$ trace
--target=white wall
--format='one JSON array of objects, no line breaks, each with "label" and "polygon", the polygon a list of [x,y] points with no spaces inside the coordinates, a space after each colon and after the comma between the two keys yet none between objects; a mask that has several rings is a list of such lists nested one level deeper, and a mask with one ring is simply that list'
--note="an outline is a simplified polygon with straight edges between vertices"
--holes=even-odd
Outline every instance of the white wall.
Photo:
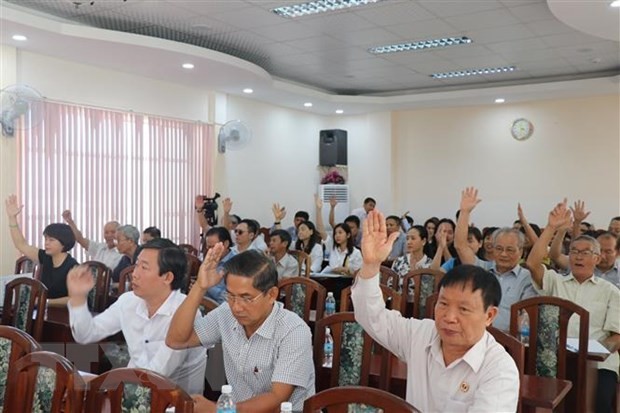
[{"label": "white wall", "polygon": [[[407,111],[395,112],[392,117],[393,139],[395,150],[395,187],[398,211],[410,209],[416,221],[422,221],[433,215],[452,217],[459,206],[460,192],[465,186],[479,186],[482,202],[476,209],[473,220],[478,226],[511,224],[517,217],[517,203],[521,202],[530,221],[544,225],[549,210],[565,196],[572,202],[577,199],[585,200],[592,213],[588,220],[598,227],[606,227],[611,216],[620,215],[620,107],[618,94],[610,96],[476,107]],[[511,138],[510,131],[513,119],[524,117],[534,122],[535,132],[529,140],[520,142]]]}]

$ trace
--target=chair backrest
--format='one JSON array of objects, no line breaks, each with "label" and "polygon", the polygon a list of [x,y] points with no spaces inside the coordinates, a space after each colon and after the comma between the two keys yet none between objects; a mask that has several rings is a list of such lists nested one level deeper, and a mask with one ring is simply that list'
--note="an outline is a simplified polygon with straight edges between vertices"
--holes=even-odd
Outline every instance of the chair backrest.
[{"label": "chair backrest", "polygon": [[99,312],[103,312],[107,306],[107,301],[110,289],[111,275],[111,270],[103,263],[96,261],[85,261],[82,265],[88,266],[95,280],[95,286],[90,292],[88,298],[88,305],[91,311]]},{"label": "chair backrest", "polygon": [[118,291],[118,295],[125,293],[123,292],[131,291],[132,287],[131,280],[133,272],[136,268],[136,264],[132,264],[122,270],[119,276]]},{"label": "chair backrest", "polygon": [[25,256],[21,256],[21,257],[17,259],[15,263],[14,274],[18,274],[31,273],[33,274],[33,278],[40,279],[40,269],[38,265],[32,260]]},{"label": "chair backrest", "polygon": [[199,252],[197,248],[190,244],[179,244],[178,246],[187,254],[191,254],[197,257],[199,256]]},{"label": "chair backrest", "polygon": [[205,297],[204,296],[201,300],[201,305],[200,303],[199,309],[201,313],[203,316],[215,309],[218,308],[219,304],[215,301],[209,298]]},{"label": "chair backrest", "polygon": [[269,245],[270,239],[270,235],[271,231],[270,228],[262,227],[259,230],[259,234],[256,235],[262,234],[264,238],[264,242],[268,245]]},{"label": "chair backrest", "polygon": [[294,312],[302,318],[308,325],[311,320],[311,310],[315,311],[315,322],[323,317],[326,295],[326,288],[314,280],[304,277],[291,277],[282,279],[278,284],[280,290],[280,294],[284,293],[284,307],[289,310]]},{"label": "chair backrest", "polygon": [[320,412],[335,413],[345,413],[349,412],[349,405],[354,404],[363,404],[378,409],[386,413],[416,413],[418,410],[401,398],[383,390],[360,386],[342,386],[321,391],[305,400],[303,413],[316,413]]},{"label": "chair backrest", "polygon": [[186,285],[182,289],[183,293],[187,294],[193,285],[197,278],[200,266],[202,263],[200,259],[195,255],[186,252],[187,265],[188,264],[186,277],[184,280]]},{"label": "chair backrest", "polygon": [[31,352],[41,350],[40,345],[30,335],[23,331],[14,327],[2,325],[0,328],[0,410],[8,413],[12,411],[7,406],[3,411],[4,401],[8,399],[8,395],[18,390],[14,387],[18,384],[10,379],[12,370],[14,369],[18,359]]},{"label": "chair backrest", "polygon": [[[525,367],[525,347],[517,338],[489,325],[487,330],[499,344],[503,346],[507,352],[514,360],[519,373],[520,380],[523,376]],[[522,409],[520,398],[517,409],[517,413],[520,413]]]},{"label": "chair backrest", "polygon": [[380,284],[384,285],[393,289],[397,291],[398,287],[399,275],[395,271],[388,267],[382,265],[380,268]]},{"label": "chair backrest", "polygon": [[[403,298],[400,293],[397,292],[391,288],[384,285],[380,284],[381,291],[382,291],[384,300],[386,304],[386,308],[400,311],[401,307],[402,307],[401,302]],[[342,290],[340,300],[340,312],[353,311],[353,305],[351,299],[351,290],[352,286],[349,286]]]},{"label": "chair backrest", "polygon": [[38,406],[43,407],[42,411],[70,413],[79,413],[83,411],[83,404],[86,385],[78,371],[70,361],[56,353],[44,351],[35,351],[27,354],[17,361],[9,379],[12,383],[17,383],[18,391],[8,395],[7,404],[11,412],[25,412],[36,411],[32,408]]},{"label": "chair backrest", "polygon": [[526,311],[529,318],[529,348],[525,364],[525,374],[552,377],[571,380],[567,375],[567,349],[566,345],[568,334],[569,321],[575,314],[579,316],[579,350],[577,354],[577,382],[573,384],[571,391],[576,395],[577,411],[586,411],[585,391],[581,390],[586,388],[586,363],[588,348],[589,324],[589,312],[575,303],[561,298],[548,296],[539,296],[520,301],[511,306],[510,332],[514,337],[519,337],[519,316],[522,311]]},{"label": "chair backrest", "polygon": [[435,313],[435,308],[438,298],[439,293],[433,293],[427,297],[426,303],[425,314],[425,318],[434,319]]},{"label": "chair backrest", "polygon": [[311,271],[311,256],[303,251],[297,250],[289,250],[288,253],[292,256],[296,258],[298,262],[298,272],[299,276],[301,276],[309,278]]},{"label": "chair backrest", "polygon": [[[371,367],[373,359],[378,357],[383,368],[383,358],[387,359],[391,354],[372,339],[355,320],[354,312],[341,312],[323,318],[316,322],[314,336],[314,358],[317,383],[317,391],[333,387],[352,385],[368,386]],[[325,336],[327,326],[330,328],[333,339],[333,359],[331,368],[323,368]]]},{"label": "chair backrest", "polygon": [[[403,279],[402,292],[401,311],[404,317],[423,318],[426,314],[426,301],[429,295],[438,292],[439,284],[444,275],[443,271],[428,269],[419,269],[408,272]],[[410,293],[413,288],[413,294]]]},{"label": "chair backrest", "polygon": [[[47,288],[38,280],[27,277],[14,279],[6,285],[5,290],[4,303],[2,313],[2,325],[10,325],[28,333],[37,341],[41,340],[43,324],[45,314],[47,295]],[[33,318],[36,309],[36,316],[33,320]]]},{"label": "chair backrest", "polygon": [[124,408],[129,411],[133,408],[150,406],[150,412],[164,412],[167,407],[175,407],[175,413],[193,413],[193,400],[183,389],[167,378],[154,372],[142,369],[118,368],[100,375],[89,382],[89,388],[86,393],[85,406],[85,412],[100,412],[109,399],[110,405],[110,413],[120,413]]}]

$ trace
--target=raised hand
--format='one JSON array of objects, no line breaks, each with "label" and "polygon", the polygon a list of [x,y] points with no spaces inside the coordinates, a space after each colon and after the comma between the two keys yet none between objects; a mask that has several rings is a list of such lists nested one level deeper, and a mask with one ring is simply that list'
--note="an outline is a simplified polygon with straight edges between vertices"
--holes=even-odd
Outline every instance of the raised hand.
[{"label": "raised hand", "polygon": [[386,227],[384,215],[376,209],[368,213],[367,219],[363,221],[362,228],[362,240],[361,245],[364,265],[374,266],[378,266],[387,259],[392,249],[393,244],[400,234],[397,230],[388,237]]},{"label": "raised hand", "polygon": [[89,267],[85,265],[81,265],[75,267],[70,270],[67,276],[67,288],[69,297],[78,299],[87,297],[90,291],[95,285],[95,280]]},{"label": "raised hand", "polygon": [[225,249],[223,243],[219,242],[216,245],[208,250],[205,258],[199,269],[196,283],[201,289],[206,290],[218,284],[222,280],[222,275],[218,273],[217,266],[222,256]]},{"label": "raised hand", "polygon": [[315,206],[317,210],[321,210],[323,206],[323,202],[321,198],[318,194],[315,193],[314,196]]},{"label": "raised hand", "polygon": [[481,199],[478,198],[478,190],[473,187],[469,187],[464,189],[461,194],[460,210],[466,212],[471,212],[475,208],[477,204],[481,202]]},{"label": "raised hand", "polygon": [[521,223],[523,223],[527,221],[521,206],[519,202],[518,205],[518,217]]},{"label": "raised hand", "polygon": [[72,215],[70,210],[66,210],[62,212],[62,216],[64,220],[68,223],[73,221]]},{"label": "raised hand", "polygon": [[6,199],[5,204],[7,216],[10,218],[13,217],[17,217],[24,207],[18,203],[16,195],[11,195]]},{"label": "raised hand", "polygon": [[230,214],[230,213],[232,209],[233,203],[231,199],[227,197],[223,201],[223,209],[225,214]]},{"label": "raised hand", "polygon": [[442,228],[441,230],[437,232],[436,236],[437,244],[438,242],[438,247],[444,250],[447,248],[447,238],[445,229]]},{"label": "raised hand", "polygon": [[572,225],[571,216],[571,211],[567,207],[567,202],[566,197],[562,202],[558,203],[554,208],[549,214],[548,220],[548,224],[551,228],[558,229],[566,227],[570,227]]},{"label": "raised hand", "polygon": [[329,203],[331,208],[335,208],[338,203],[338,201],[334,198],[330,198]]},{"label": "raised hand", "polygon": [[590,215],[590,211],[586,211],[585,206],[585,202],[580,200],[578,200],[574,202],[574,206],[569,208],[571,209],[573,215],[574,221],[581,223],[582,222]]},{"label": "raised hand", "polygon": [[195,198],[195,208],[198,209],[202,209],[204,204],[204,200],[202,195],[197,195]]},{"label": "raised hand", "polygon": [[272,206],[272,212],[274,216],[275,221],[278,222],[282,221],[285,218],[286,214],[286,210],[284,206],[280,207],[279,203],[274,203]]}]

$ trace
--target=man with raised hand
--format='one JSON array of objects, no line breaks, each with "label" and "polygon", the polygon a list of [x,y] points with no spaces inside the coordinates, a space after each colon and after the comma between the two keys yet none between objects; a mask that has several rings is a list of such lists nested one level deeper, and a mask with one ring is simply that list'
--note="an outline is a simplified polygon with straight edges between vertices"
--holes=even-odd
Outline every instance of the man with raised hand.
[{"label": "man with raised hand", "polygon": [[461,265],[447,273],[441,281],[438,300],[435,310],[435,320],[406,319],[397,311],[386,309],[379,283],[379,272],[381,264],[389,254],[397,234],[393,232],[388,239],[384,216],[379,212],[372,210],[363,224],[362,250],[364,262],[352,289],[352,297],[356,319],[369,334],[383,346],[407,363],[407,389],[406,400],[423,412],[514,412],[517,406],[519,391],[519,373],[513,360],[486,330],[497,314],[497,307],[501,298],[501,290],[497,279],[482,268],[469,265]]}]

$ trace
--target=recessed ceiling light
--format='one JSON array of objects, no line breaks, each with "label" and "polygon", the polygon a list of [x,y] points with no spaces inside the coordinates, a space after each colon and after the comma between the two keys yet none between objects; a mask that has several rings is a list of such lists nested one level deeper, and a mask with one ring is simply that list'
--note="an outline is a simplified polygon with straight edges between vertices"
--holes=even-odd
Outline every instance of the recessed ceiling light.
[{"label": "recessed ceiling light", "polygon": [[27,37],[23,35],[17,34],[16,34],[12,36],[12,39],[16,41],[26,41],[27,39]]},{"label": "recessed ceiling light", "polygon": [[306,102],[305,104],[304,102],[304,107],[311,107],[314,105],[310,102]]},{"label": "recessed ceiling light", "polygon": [[611,2],[610,6],[613,7],[620,7],[620,0],[616,0],[612,2]]},{"label": "recessed ceiling light", "polygon": [[450,72],[436,73],[430,75],[430,77],[437,79],[441,79],[463,77],[478,75],[482,75],[497,74],[515,71],[517,67],[513,66],[509,66],[505,67],[486,68],[478,69],[474,69],[454,71]]},{"label": "recessed ceiling light", "polygon": [[195,67],[194,64],[190,63],[186,63],[182,64],[182,66],[184,69],[193,69]]},{"label": "recessed ceiling light", "polygon": [[425,40],[413,42],[379,46],[368,49],[369,53],[378,54],[391,53],[416,50],[422,50],[452,46],[459,45],[463,45],[472,43],[471,39],[465,36],[460,37],[453,37],[437,39]]},{"label": "recessed ceiling light", "polygon": [[288,6],[279,7],[272,9],[272,12],[280,16],[290,18],[300,17],[315,14],[334,11],[376,3],[384,0],[318,0],[309,2]]},{"label": "recessed ceiling light", "polygon": [[243,93],[250,94],[254,93],[253,92],[253,89],[249,88],[245,88],[244,90],[243,88]]},{"label": "recessed ceiling light", "polygon": [[496,100],[495,98],[495,103],[504,103],[505,101],[505,99],[503,98],[497,98]]},{"label": "recessed ceiling light", "polygon": [[337,114],[342,114],[345,112],[341,109],[338,109],[334,112]]}]

